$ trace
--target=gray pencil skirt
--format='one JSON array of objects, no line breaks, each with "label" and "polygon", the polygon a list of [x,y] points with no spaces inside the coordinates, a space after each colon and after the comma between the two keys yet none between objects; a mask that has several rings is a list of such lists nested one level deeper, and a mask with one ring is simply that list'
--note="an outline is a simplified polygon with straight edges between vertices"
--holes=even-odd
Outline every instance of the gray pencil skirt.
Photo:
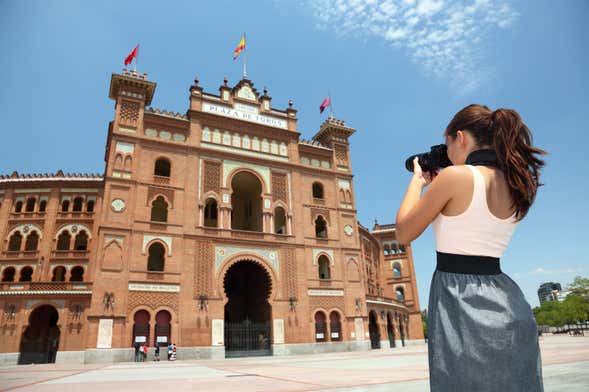
[{"label": "gray pencil skirt", "polygon": [[536,323],[531,309],[522,292],[515,282],[500,270],[499,259],[490,257],[457,255],[438,252],[438,264],[431,283],[428,313],[428,350],[431,392],[490,391],[543,391],[541,362]]}]

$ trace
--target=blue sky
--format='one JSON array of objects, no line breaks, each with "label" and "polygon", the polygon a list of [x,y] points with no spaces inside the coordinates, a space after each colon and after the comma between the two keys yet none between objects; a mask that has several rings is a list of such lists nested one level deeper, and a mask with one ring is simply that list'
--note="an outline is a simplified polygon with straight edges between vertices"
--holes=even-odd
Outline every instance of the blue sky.
[{"label": "blue sky", "polygon": [[[0,112],[1,116],[0,173],[68,171],[102,173],[107,126],[113,115],[114,102],[107,98],[110,74],[121,71],[123,59],[137,42],[141,44],[138,69],[158,84],[152,106],[179,112],[187,110],[189,85],[196,74],[207,91],[216,92],[225,75],[233,85],[241,76],[241,63],[232,61],[232,52],[244,30],[248,37],[248,75],[259,89],[267,85],[275,107],[285,108],[290,98],[299,112],[299,130],[304,138],[310,138],[324,119],[317,108],[327,93],[331,94],[336,116],[357,130],[351,146],[359,220],[366,226],[393,221],[411,175],[402,167],[406,156],[442,142],[442,132],[454,113],[471,102],[516,109],[533,132],[535,145],[550,151],[536,202],[518,228],[502,260],[503,269],[519,283],[531,305],[537,305],[536,289],[541,282],[552,280],[567,284],[576,275],[589,276],[589,258],[583,244],[589,236],[587,203],[589,83],[589,55],[585,45],[588,35],[589,2],[583,1],[402,1],[302,1],[209,2],[99,1],[0,1]],[[413,243],[421,306],[425,308],[435,260],[435,246],[431,228]]]}]

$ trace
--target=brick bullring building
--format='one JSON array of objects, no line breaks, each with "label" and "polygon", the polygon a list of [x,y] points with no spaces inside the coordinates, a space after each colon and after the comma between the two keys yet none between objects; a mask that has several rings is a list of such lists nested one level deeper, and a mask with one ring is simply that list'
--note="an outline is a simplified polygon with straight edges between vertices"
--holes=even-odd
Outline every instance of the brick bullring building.
[{"label": "brick bullring building", "polygon": [[245,77],[232,87],[225,80],[218,94],[205,93],[196,79],[190,89],[189,108],[185,115],[148,108],[157,86],[142,74],[127,70],[112,75],[109,97],[115,101],[114,119],[108,126],[104,175],[46,174],[0,176],[0,308],[0,363],[97,362],[133,360],[133,344],[144,341],[150,346],[177,343],[179,358],[219,358],[244,355],[274,355],[397,347],[424,340],[410,245],[397,243],[394,225],[376,225],[370,230],[358,224],[348,138],[356,131],[335,118],[326,119],[310,142],[301,139],[297,129],[297,112],[290,102],[286,111],[273,108],[266,89],[260,94]]}]

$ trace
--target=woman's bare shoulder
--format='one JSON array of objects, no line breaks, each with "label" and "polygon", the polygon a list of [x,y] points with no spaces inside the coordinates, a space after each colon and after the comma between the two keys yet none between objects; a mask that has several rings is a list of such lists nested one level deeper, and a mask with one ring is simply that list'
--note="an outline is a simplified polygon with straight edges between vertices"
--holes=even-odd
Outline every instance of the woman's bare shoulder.
[{"label": "woman's bare shoulder", "polygon": [[461,182],[470,179],[472,179],[472,175],[470,169],[465,165],[452,165],[454,166],[449,166],[445,168],[440,172],[439,176],[443,177],[445,181],[452,182]]}]

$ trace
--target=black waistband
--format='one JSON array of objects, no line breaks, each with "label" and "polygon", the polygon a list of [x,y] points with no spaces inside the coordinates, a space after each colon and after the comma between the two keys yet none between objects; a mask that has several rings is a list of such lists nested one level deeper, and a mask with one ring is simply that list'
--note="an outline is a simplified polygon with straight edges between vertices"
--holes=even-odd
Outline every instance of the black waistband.
[{"label": "black waistband", "polygon": [[437,269],[438,271],[462,274],[493,275],[501,274],[502,272],[500,268],[500,259],[498,258],[487,256],[478,256],[454,254],[449,253],[437,252]]}]

